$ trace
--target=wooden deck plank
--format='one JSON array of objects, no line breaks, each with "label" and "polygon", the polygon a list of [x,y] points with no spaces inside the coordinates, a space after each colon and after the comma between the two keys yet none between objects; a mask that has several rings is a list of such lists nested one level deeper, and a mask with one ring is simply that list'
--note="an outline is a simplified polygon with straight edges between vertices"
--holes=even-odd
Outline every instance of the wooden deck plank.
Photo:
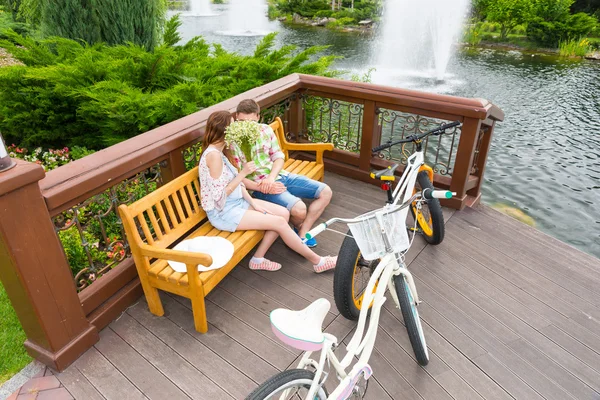
[{"label": "wooden deck plank", "polygon": [[501,363],[493,356],[488,353],[488,354],[478,357],[472,360],[475,365],[476,365],[489,376],[493,379],[517,400],[530,400],[543,399],[543,397],[524,382]]},{"label": "wooden deck plank", "polygon": [[[490,207],[481,206],[476,208],[477,211],[498,220],[503,224],[509,226],[514,230],[524,235],[542,245],[545,251],[552,254],[552,258],[565,259],[585,268],[591,272],[592,276],[596,276],[600,271],[600,261],[594,256],[581,251],[568,244],[561,241],[535,228],[525,224]],[[582,269],[577,269],[578,273],[586,273]]]},{"label": "wooden deck plank", "polygon": [[[257,274],[246,268],[235,268],[230,275],[262,292],[268,296],[276,300],[288,308],[296,310],[300,310],[308,306],[311,302],[301,297],[270,281],[266,280]],[[337,315],[329,312],[330,318],[333,318]]]},{"label": "wooden deck plank", "polygon": [[154,335],[128,314],[124,314],[116,321],[110,324],[110,328],[164,375],[191,398],[200,400],[208,398],[213,399],[231,399],[233,398],[187,361]]},{"label": "wooden deck plank", "polygon": [[[431,268],[436,270],[436,275],[459,293],[495,317],[499,321],[512,329],[524,339],[532,343],[543,352],[549,354],[554,354],[556,359],[560,360],[559,364],[563,365],[572,371],[576,371],[576,376],[596,389],[600,389],[599,384],[593,382],[600,382],[600,375],[547,338],[533,327],[525,322],[530,315],[533,320],[536,314],[528,313],[521,315],[521,320],[505,310],[501,304],[512,304],[510,299],[504,300],[498,293],[492,301],[488,296],[492,293],[485,294],[477,290],[478,282],[473,281],[465,282],[457,278],[458,274],[448,273],[448,270],[459,270],[461,265],[449,263],[449,257],[438,257],[437,261],[440,268]],[[539,370],[554,376],[564,375],[562,370],[552,374],[553,363],[538,363]],[[427,261],[427,251],[423,251],[420,260]],[[533,363],[539,361],[539,357],[527,360]],[[516,308],[514,312],[520,312]]]},{"label": "wooden deck plank", "polygon": [[[569,318],[541,300],[535,297],[523,288],[523,280],[521,276],[507,269],[504,260],[497,258],[493,251],[487,253],[485,248],[478,250],[468,243],[454,231],[447,234],[444,243],[443,251],[447,253],[452,257],[460,260],[462,267],[459,272],[465,274],[473,274],[472,279],[483,280],[490,283],[500,291],[512,297],[516,302],[538,314],[543,318],[547,319],[568,332],[572,332],[579,340],[585,340],[585,344],[592,347],[596,346],[596,351],[600,350],[600,337],[582,327],[578,329],[578,325],[573,323]],[[563,305],[559,298],[556,304]],[[490,265],[491,260],[498,262]]]},{"label": "wooden deck plank", "polygon": [[[513,331],[509,337],[505,337],[500,323],[487,317],[482,320],[477,319],[483,315],[469,305],[469,301],[453,294],[453,290],[449,288],[436,278],[426,274],[424,270],[419,272],[417,283],[418,290],[422,299],[442,314],[446,316],[466,334],[491,353],[493,357],[506,366],[516,375],[536,390],[544,393],[547,398],[562,399],[570,397],[562,389],[532,367],[527,362],[505,345],[519,338]],[[503,387],[512,394],[512,388]],[[495,381],[495,376],[486,371]],[[421,274],[425,276],[424,280],[420,279]],[[444,292],[449,289],[449,295]],[[441,289],[445,295],[440,294]],[[484,362],[489,359],[483,358]],[[501,372],[505,376],[509,375]]]},{"label": "wooden deck plank", "polygon": [[[477,233],[470,232],[451,222],[447,228],[449,232],[449,241],[453,240],[463,246],[468,255],[495,272],[521,289],[550,307],[555,311],[566,317],[579,323],[587,328],[592,332],[600,332],[600,322],[586,314],[589,308],[582,304],[573,300],[570,292],[564,288],[540,275],[535,271],[526,267],[520,262],[514,259],[487,243],[481,242]],[[584,306],[584,311],[578,305]]]},{"label": "wooden deck plank", "polygon": [[216,352],[230,364],[247,375],[257,383],[265,380],[269,377],[276,373],[278,369],[244,346],[219,329],[215,329],[213,334],[211,331],[212,324],[209,321],[209,330],[207,334],[201,334],[195,330],[192,318],[191,310],[181,304],[173,299],[165,301],[169,311],[169,318],[197,340],[208,348]]},{"label": "wooden deck plank", "polygon": [[176,386],[123,340],[112,329],[105,329],[100,332],[100,340],[95,346],[98,350],[105,357],[142,392],[146,396],[151,399],[161,400],[167,398],[174,398],[189,399],[189,397]]},{"label": "wooden deck plank", "polygon": [[[93,346],[81,356],[70,368],[76,368],[95,388],[100,393],[107,399],[130,399],[135,400],[148,398],[135,386],[111,363]],[[73,396],[76,393],[71,390]],[[80,398],[85,400],[85,397]]]},{"label": "wooden deck plank", "polygon": [[[144,326],[175,352],[182,357],[219,386],[226,391],[235,399],[243,398],[254,389],[255,383],[248,375],[252,375],[253,370],[245,374],[240,371],[218,354],[219,347],[211,348],[199,342],[191,335],[167,317],[157,317],[149,313],[146,302],[140,302],[126,312]],[[271,372],[276,373],[275,369],[269,370],[269,364],[257,364],[257,370],[266,369],[266,373],[255,375],[255,379],[259,380],[268,378]],[[210,335],[222,335],[216,328],[208,331]]]},{"label": "wooden deck plank", "polygon": [[62,372],[55,375],[63,385],[75,399],[101,400],[105,399],[85,376],[73,365]]},{"label": "wooden deck plank", "polygon": [[[501,225],[491,218],[483,216],[476,212],[467,214],[463,213],[451,220],[450,224],[456,224],[466,229],[476,230],[479,239],[497,248],[501,247],[513,257],[517,257],[523,265],[536,271],[535,272],[569,291],[572,297],[578,297],[591,305],[600,306],[600,298],[598,288],[600,277],[583,276],[581,269],[572,274],[568,264],[556,264],[543,249],[539,249],[513,230]],[[595,312],[600,316],[600,310],[596,308]]]}]

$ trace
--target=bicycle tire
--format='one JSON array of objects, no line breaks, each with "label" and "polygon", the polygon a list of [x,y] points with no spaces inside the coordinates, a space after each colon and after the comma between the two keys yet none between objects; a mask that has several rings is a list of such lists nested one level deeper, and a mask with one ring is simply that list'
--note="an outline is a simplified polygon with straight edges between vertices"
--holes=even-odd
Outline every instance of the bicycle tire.
[{"label": "bicycle tire", "polygon": [[404,322],[410,341],[414,353],[418,363],[423,366],[427,365],[429,361],[429,356],[420,318],[418,313],[417,306],[413,299],[404,275],[398,275],[394,277],[394,284]]},{"label": "bicycle tire", "polygon": [[[444,220],[441,205],[438,198],[422,201],[422,209],[418,214],[415,202],[410,207],[413,218],[417,219],[417,224],[423,237],[429,244],[436,245],[441,243],[444,239],[445,231]],[[426,171],[422,171],[418,173],[417,179],[417,183],[421,190],[426,189],[435,190]],[[423,209],[428,210],[429,218],[423,213]]]},{"label": "bicycle tire", "polygon": [[336,306],[341,315],[350,320],[358,320],[362,306],[362,296],[357,298],[359,293],[355,293],[355,289],[358,290],[355,286],[355,278],[358,273],[363,273],[362,268],[370,268],[372,274],[372,267],[361,266],[362,260],[359,248],[349,229],[340,249],[334,273],[334,280],[333,284],[334,298]]},{"label": "bicycle tire", "polygon": [[[306,393],[307,395],[315,375],[314,372],[304,369],[293,369],[281,372],[270,378],[253,391],[245,400],[256,400],[279,399],[284,390],[295,388],[297,387],[306,389]],[[322,400],[326,400],[328,396],[327,390],[322,386],[317,392],[314,399]],[[272,397],[276,395],[279,397]],[[300,398],[304,399],[305,396]],[[294,397],[286,397],[290,398]]]}]

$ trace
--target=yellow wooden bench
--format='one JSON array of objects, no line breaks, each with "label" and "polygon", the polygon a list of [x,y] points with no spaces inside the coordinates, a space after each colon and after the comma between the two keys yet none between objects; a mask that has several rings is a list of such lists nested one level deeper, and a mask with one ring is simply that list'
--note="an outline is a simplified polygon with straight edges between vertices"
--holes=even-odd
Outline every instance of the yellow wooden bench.
[{"label": "yellow wooden bench", "polygon": [[[160,317],[165,313],[158,293],[159,289],[191,299],[196,331],[204,333],[208,331],[204,298],[250,251],[263,237],[264,231],[239,231],[232,233],[216,229],[209,223],[201,206],[199,195],[201,190],[198,178],[198,167],[180,176],[130,205],[120,205],[119,211],[139,276],[150,311]],[[271,125],[276,133],[286,157],[286,171],[305,175],[313,179],[322,180],[324,175],[323,151],[333,149],[333,144],[302,144],[290,143],[286,140],[281,120],[277,118]],[[197,264],[212,265],[212,259],[208,254],[179,251],[169,249],[177,240],[193,238],[199,236],[218,236],[228,239],[234,246],[233,258],[221,269],[198,273]],[[312,162],[289,159],[289,151],[313,151],[317,153],[316,161]],[[187,273],[178,273],[168,265],[167,260],[186,263]]]}]

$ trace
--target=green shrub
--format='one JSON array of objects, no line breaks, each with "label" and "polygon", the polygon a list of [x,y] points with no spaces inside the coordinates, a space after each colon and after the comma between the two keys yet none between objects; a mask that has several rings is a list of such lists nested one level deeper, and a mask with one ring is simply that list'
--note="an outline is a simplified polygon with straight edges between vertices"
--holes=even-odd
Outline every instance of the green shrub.
[{"label": "green shrub", "polygon": [[598,22],[595,18],[584,13],[579,13],[566,16],[563,20],[551,21],[546,21],[538,17],[529,23],[527,29],[527,36],[536,43],[543,46],[552,47],[558,47],[559,42],[586,36],[596,30]]},{"label": "green shrub", "polygon": [[76,227],[72,227],[58,233],[59,238],[61,241],[68,261],[72,271],[73,276],[83,269],[89,266],[89,261],[88,256],[82,243],[82,239],[86,241],[91,258],[93,263],[103,264],[107,262],[109,258],[107,254],[99,249],[99,243],[95,237],[90,233],[86,231],[83,231],[83,239]]},{"label": "green shrub", "polygon": [[593,50],[588,39],[583,39],[577,40],[571,39],[569,40],[559,42],[559,52],[561,56],[574,57],[572,56],[583,57]]},{"label": "green shrub", "polygon": [[100,149],[172,121],[253,88],[295,72],[331,76],[337,73],[327,71],[335,56],[315,58],[325,47],[313,47],[296,53],[293,45],[274,50],[275,34],[267,35],[258,46],[251,57],[225,51],[221,46],[211,47],[200,38],[196,38],[181,46],[171,45],[179,41],[179,37],[174,30],[177,24],[172,21],[167,27],[165,43],[151,51],[132,44],[111,47],[103,44],[88,45],[61,38],[35,40],[9,32],[10,40],[0,41],[0,47],[4,47],[26,65],[0,69],[0,128],[7,142],[30,147],[56,148],[82,146],[92,149]]},{"label": "green shrub", "polygon": [[477,23],[471,23],[466,25],[463,35],[463,42],[468,44],[472,46],[476,45],[480,43],[482,39],[482,33],[481,24]]},{"label": "green shrub", "polygon": [[344,17],[337,19],[334,21],[330,21],[327,23],[327,27],[330,28],[337,28],[348,25],[352,25],[355,21],[353,18],[347,17]]},{"label": "green shrub", "polygon": [[313,16],[320,18],[328,18],[332,16],[334,12],[330,9],[326,9],[328,10],[321,10],[314,14],[316,15]]},{"label": "green shrub", "polygon": [[587,38],[589,42],[590,46],[593,50],[599,50],[600,48],[600,38],[594,37],[589,37],[591,38]]},{"label": "green shrub", "polygon": [[124,44],[130,42],[151,50],[158,42],[164,21],[164,14],[166,10],[165,0],[40,0],[42,5],[40,22],[42,31],[45,36],[57,36],[83,41],[90,44],[104,42],[112,45],[117,44]]}]

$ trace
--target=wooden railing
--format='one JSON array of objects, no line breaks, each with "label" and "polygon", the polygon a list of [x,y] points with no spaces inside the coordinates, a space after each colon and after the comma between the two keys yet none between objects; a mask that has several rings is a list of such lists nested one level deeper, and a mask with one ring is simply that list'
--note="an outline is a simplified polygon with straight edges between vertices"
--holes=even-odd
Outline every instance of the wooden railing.
[{"label": "wooden railing", "polygon": [[[260,103],[265,123],[278,116],[283,119],[289,139],[297,141],[333,141],[337,146],[335,151],[326,155],[326,169],[367,182],[370,169],[406,159],[401,150],[374,155],[370,149],[385,140],[428,129],[445,121],[461,120],[462,128],[443,138],[426,142],[427,159],[436,170],[436,186],[447,187],[459,195],[445,205],[459,209],[479,201],[486,159],[495,122],[503,119],[503,111],[485,100],[458,98],[361,83],[295,74],[248,92],[44,174],[40,166],[19,161],[17,167],[0,175],[0,244],[1,278],[28,337],[25,345],[31,355],[55,369],[62,370],[98,340],[98,332],[141,295],[140,284],[123,235],[119,236],[120,222],[115,211],[119,204],[132,201],[197,164],[198,146],[206,120],[214,110],[233,110],[240,100],[251,97]],[[74,281],[68,261],[58,236],[70,229],[76,229],[89,264],[78,270]],[[109,251],[110,257],[99,260],[94,258],[99,246]],[[91,226],[96,234],[94,244],[86,230]],[[308,153],[294,156],[310,158]]]}]

